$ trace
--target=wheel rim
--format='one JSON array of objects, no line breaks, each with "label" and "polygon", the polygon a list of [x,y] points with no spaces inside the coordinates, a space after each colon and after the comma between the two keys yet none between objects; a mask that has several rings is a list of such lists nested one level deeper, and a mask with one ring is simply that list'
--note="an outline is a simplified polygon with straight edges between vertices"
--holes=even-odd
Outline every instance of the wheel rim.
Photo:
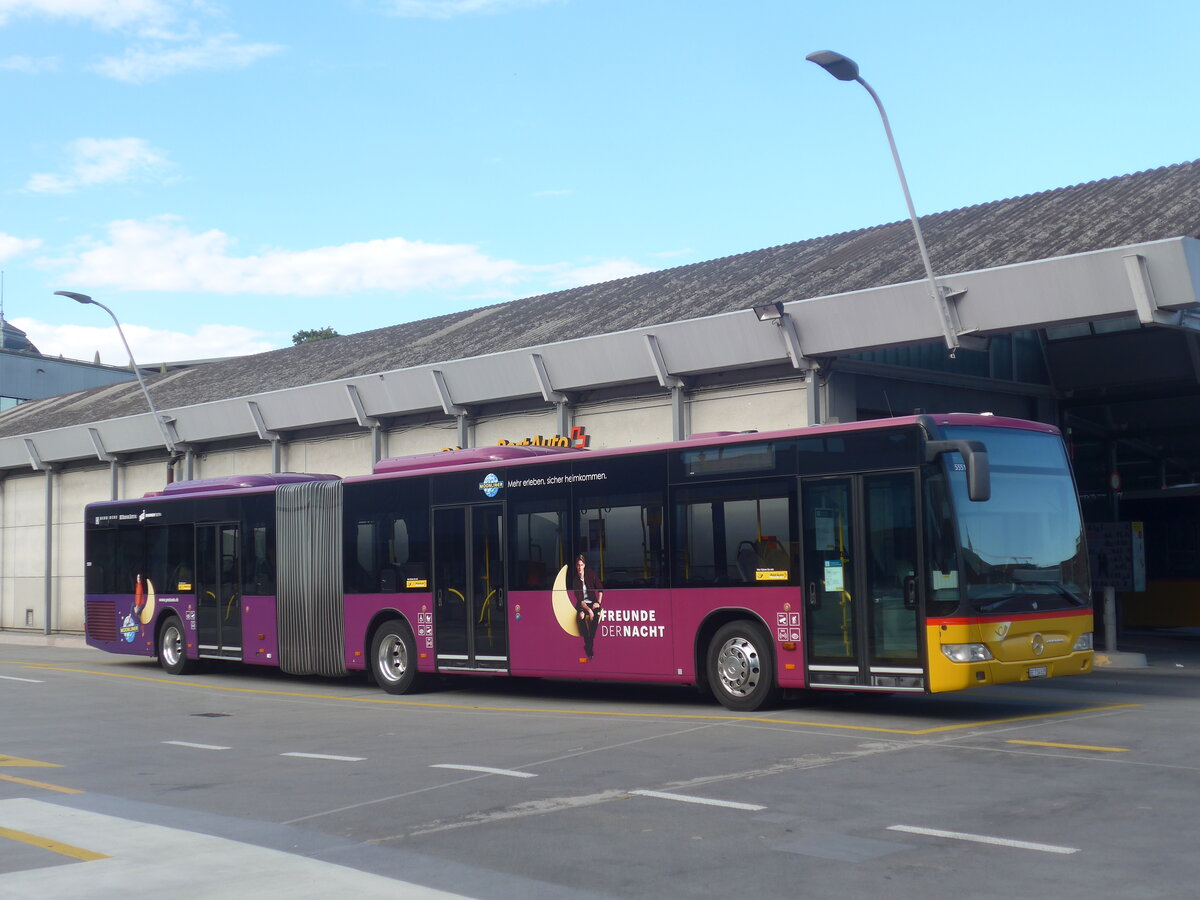
[{"label": "wheel rim", "polygon": [[390,682],[398,682],[404,675],[409,665],[407,646],[398,636],[389,634],[380,642],[377,658],[377,670],[381,677]]},{"label": "wheel rim", "polygon": [[183,652],[183,644],[181,635],[177,627],[171,625],[164,631],[162,651],[164,660],[168,666],[176,666],[182,658]]},{"label": "wheel rim", "polygon": [[759,684],[762,677],[762,664],[759,652],[753,643],[744,637],[738,636],[730,639],[721,647],[717,659],[717,671],[722,688],[730,695],[738,697],[745,697],[752,693]]}]

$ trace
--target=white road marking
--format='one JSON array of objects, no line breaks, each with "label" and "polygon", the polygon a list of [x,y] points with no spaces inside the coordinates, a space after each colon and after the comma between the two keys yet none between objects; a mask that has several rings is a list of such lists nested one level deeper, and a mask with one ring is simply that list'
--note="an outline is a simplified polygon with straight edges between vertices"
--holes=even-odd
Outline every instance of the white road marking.
[{"label": "white road marking", "polygon": [[704,805],[715,806],[748,811],[758,811],[768,808],[764,806],[730,801],[723,801],[673,793],[644,790],[637,790],[629,792],[634,795],[673,800],[683,802]]},{"label": "white road marking", "polygon": [[9,676],[0,676],[0,679],[30,683],[46,683],[42,680],[39,680]]},{"label": "white road marking", "polygon": [[228,750],[232,747],[180,741],[164,741],[161,743],[197,749],[212,750]]},{"label": "white road marking", "polygon": [[910,833],[914,834],[960,840],[1058,854],[1071,854],[1079,852],[1079,848],[1074,848],[987,836],[902,825],[889,826],[888,830]]},{"label": "white road marking", "polygon": [[365,757],[358,757],[320,754],[297,752],[288,752],[280,754],[282,756],[335,761],[366,761]]},{"label": "white road marking", "polygon": [[490,767],[469,765],[447,764],[432,764],[431,767],[476,772],[490,774],[501,775],[518,778],[533,778],[538,776],[534,773],[523,772]]}]

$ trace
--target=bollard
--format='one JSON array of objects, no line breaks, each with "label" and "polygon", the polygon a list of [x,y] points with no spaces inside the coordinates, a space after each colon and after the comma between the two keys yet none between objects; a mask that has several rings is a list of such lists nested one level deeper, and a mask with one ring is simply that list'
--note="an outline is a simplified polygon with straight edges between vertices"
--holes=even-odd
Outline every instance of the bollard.
[{"label": "bollard", "polygon": [[1104,601],[1105,649],[1110,653],[1115,653],[1117,640],[1116,603],[1115,588],[1108,586],[1103,589]]}]

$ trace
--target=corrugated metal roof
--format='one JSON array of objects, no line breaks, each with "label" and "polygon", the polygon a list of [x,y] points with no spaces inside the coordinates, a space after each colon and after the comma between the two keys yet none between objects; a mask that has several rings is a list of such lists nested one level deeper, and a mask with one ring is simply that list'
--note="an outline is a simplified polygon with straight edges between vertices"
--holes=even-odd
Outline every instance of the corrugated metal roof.
[{"label": "corrugated metal roof", "polygon": [[[361,375],[470,357],[741,310],[772,301],[792,301],[920,280],[924,274],[908,220],[822,237],[611,281],[172,372],[149,380],[157,406],[167,409]],[[920,219],[936,273],[964,272],[1174,237],[1200,237],[1200,162],[1195,161],[925,216]],[[24,404],[0,416],[0,437],[143,413],[146,404],[136,384],[126,384]]]}]

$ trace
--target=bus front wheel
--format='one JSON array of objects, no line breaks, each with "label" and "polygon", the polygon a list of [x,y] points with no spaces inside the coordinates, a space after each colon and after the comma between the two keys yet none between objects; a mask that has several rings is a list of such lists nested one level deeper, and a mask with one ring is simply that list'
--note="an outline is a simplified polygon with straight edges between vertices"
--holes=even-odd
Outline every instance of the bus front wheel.
[{"label": "bus front wheel", "polygon": [[401,620],[390,620],[380,626],[373,637],[371,655],[371,672],[377,684],[390,694],[402,694],[416,691],[418,684],[417,660],[418,656],[415,640],[408,625]]},{"label": "bus front wheel", "polygon": [[722,626],[716,633],[709,646],[707,660],[707,674],[711,689],[717,700],[728,709],[739,711],[752,711],[769,707],[778,700],[779,691],[775,681],[770,639],[766,631],[756,623],[748,621],[735,621]]},{"label": "bus front wheel", "polygon": [[195,661],[187,658],[186,651],[186,643],[183,626],[179,618],[173,614],[165,622],[160,630],[158,644],[158,659],[163,670],[172,675],[183,675],[195,671]]}]

